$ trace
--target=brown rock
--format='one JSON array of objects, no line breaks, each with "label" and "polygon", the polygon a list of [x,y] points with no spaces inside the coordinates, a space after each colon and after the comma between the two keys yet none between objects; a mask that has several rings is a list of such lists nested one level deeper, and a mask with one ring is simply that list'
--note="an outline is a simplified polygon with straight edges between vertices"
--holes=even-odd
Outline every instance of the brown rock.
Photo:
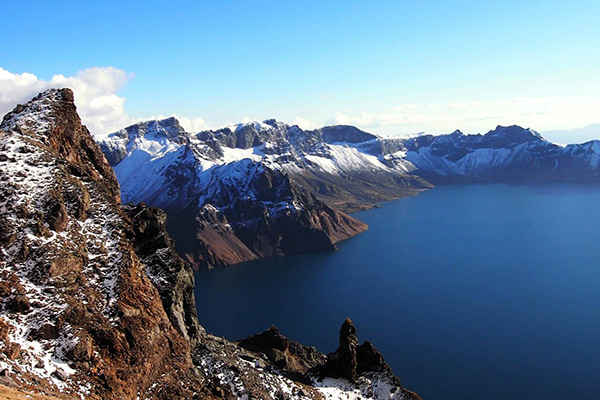
[{"label": "brown rock", "polygon": [[91,360],[93,355],[93,343],[90,337],[84,337],[79,340],[73,348],[67,351],[67,356],[70,360],[75,361],[83,362]]},{"label": "brown rock", "polygon": [[61,232],[67,227],[69,220],[66,207],[62,202],[53,207],[53,208],[48,215],[49,220],[49,224],[50,228],[57,232]]},{"label": "brown rock", "polygon": [[13,360],[17,359],[20,355],[21,350],[21,346],[19,344],[15,343],[11,343],[5,347],[4,352],[9,359]]},{"label": "brown rock", "polygon": [[0,341],[7,342],[8,342],[9,325],[1,318],[0,319]]},{"label": "brown rock", "polygon": [[36,339],[46,339],[44,340],[52,339],[56,339],[59,337],[59,333],[60,329],[57,325],[46,323],[39,328],[31,331],[31,336]]},{"label": "brown rock", "polygon": [[81,271],[83,263],[83,259],[74,254],[64,254],[59,257],[51,261],[48,273],[50,277],[54,277],[65,274],[69,272],[77,272]]}]

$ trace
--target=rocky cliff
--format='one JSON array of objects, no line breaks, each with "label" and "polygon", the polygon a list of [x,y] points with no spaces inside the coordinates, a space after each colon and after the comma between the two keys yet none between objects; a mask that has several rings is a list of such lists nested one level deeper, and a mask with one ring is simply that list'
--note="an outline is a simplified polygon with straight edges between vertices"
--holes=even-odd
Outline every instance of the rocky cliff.
[{"label": "rocky cliff", "polygon": [[[2,299],[2,338],[5,356],[0,361],[0,367],[13,384],[33,387],[50,392],[84,394],[91,398],[132,398],[160,392],[182,379],[188,380],[191,373],[190,345],[176,328],[186,332],[194,327],[174,325],[171,321],[188,319],[182,307],[172,307],[166,312],[158,290],[145,271],[163,269],[166,280],[175,281],[163,267],[151,264],[152,257],[160,257],[160,246],[141,250],[134,239],[148,219],[142,216],[132,221],[121,207],[118,182],[111,168],[77,115],[72,92],[65,89],[47,91],[5,116],[0,128],[1,202],[0,222],[2,229],[0,275],[0,295]],[[188,280],[178,284],[193,287],[193,276],[188,266]],[[176,390],[182,393],[196,390],[193,383],[189,389]],[[149,264],[141,263],[142,256]]]},{"label": "rocky cliff", "polygon": [[[144,201],[165,210],[169,215],[168,229],[181,255],[198,267],[209,268],[227,265],[256,258],[335,249],[336,243],[364,231],[368,227],[358,220],[330,207],[297,182],[289,172],[261,157],[237,157],[237,151],[250,156],[253,151],[252,146],[268,140],[279,141],[277,123],[272,122],[274,129],[258,131],[250,125],[231,131],[198,134],[194,137],[183,131],[175,119],[137,124],[111,135],[109,140],[102,142],[103,151],[112,162],[123,185],[124,201]],[[238,147],[228,149],[225,144]]]},{"label": "rocky cliff", "polygon": [[[74,399],[228,399],[247,398],[270,399],[379,398],[413,399],[376,356],[368,356],[370,364],[359,361],[355,364],[346,354],[355,350],[358,361],[361,346],[348,350],[345,344],[340,345],[343,357],[323,355],[317,351],[289,341],[276,333],[277,340],[259,341],[260,346],[250,350],[246,343],[257,343],[253,338],[238,345],[205,333],[197,320],[194,293],[194,276],[190,265],[176,254],[173,242],[165,231],[166,213],[144,204],[122,206],[116,177],[105,158],[78,117],[70,89],[48,90],[5,116],[0,128],[0,392],[19,397]],[[312,219],[330,239],[336,237],[335,228],[327,228],[328,220],[341,217],[303,192],[296,191],[284,175],[265,171],[249,182],[248,188],[267,186],[274,181],[272,197],[262,198],[259,205],[241,208],[220,202],[222,216],[236,220],[236,212],[279,213],[278,196],[294,197],[303,203],[321,207],[317,214],[305,213],[287,217]],[[281,354],[290,359],[285,364],[267,354]],[[343,328],[343,338],[353,335],[354,330]],[[282,236],[279,245],[289,247]],[[256,170],[257,166],[249,163],[248,168]],[[350,375],[336,371],[355,371]]]}]

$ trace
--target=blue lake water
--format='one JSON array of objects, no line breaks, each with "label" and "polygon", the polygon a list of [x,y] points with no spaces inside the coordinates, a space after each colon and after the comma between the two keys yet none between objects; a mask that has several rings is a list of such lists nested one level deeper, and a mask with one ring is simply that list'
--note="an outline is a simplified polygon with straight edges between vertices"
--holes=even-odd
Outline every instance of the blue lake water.
[{"label": "blue lake water", "polygon": [[444,186],[353,215],[371,225],[368,231],[339,245],[339,251],[260,260],[211,271],[198,271],[196,292],[200,322],[210,332],[235,340],[275,325],[289,338],[328,352],[336,349],[340,325],[347,316],[354,321],[361,341],[367,339],[378,347],[405,387],[415,391],[426,400],[481,399],[599,400],[600,396],[600,186],[559,184],[535,186],[482,185]]}]

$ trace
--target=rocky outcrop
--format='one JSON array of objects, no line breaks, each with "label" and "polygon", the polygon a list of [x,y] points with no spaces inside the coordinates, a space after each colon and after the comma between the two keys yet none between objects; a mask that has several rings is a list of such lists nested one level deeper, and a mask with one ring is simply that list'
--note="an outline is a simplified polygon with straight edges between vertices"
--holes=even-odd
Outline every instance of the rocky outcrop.
[{"label": "rocky outcrop", "polygon": [[243,348],[255,352],[259,352],[265,354],[269,360],[279,368],[290,378],[294,380],[306,383],[310,383],[310,379],[309,372],[313,371],[326,362],[327,358],[323,353],[319,352],[316,348],[302,345],[298,343],[288,340],[285,336],[281,335],[277,327],[273,326],[265,331],[242,340],[237,344]]},{"label": "rocky outcrop", "polygon": [[368,397],[379,398],[414,400],[420,400],[419,396],[412,392],[403,388],[400,381],[393,373],[381,354],[370,342],[366,341],[360,345],[356,333],[356,328],[350,319],[346,319],[341,328],[340,332],[338,349],[334,352],[326,355],[313,348],[291,341],[281,334],[277,328],[273,326],[264,332],[239,341],[238,346],[253,353],[264,355],[268,360],[276,365],[286,376],[294,381],[302,383],[309,383],[318,387],[326,387],[330,390],[334,387],[350,387]]},{"label": "rocky outcrop", "polygon": [[195,283],[193,270],[189,264],[179,257],[175,250],[174,244],[166,231],[166,223],[167,217],[165,212],[157,208],[147,207],[143,202],[136,206],[130,204],[123,207],[132,224],[134,250],[144,265],[146,274],[158,290],[165,310],[172,324],[193,348],[198,344],[204,331],[198,322],[194,292]]},{"label": "rocky outcrop", "polygon": [[[144,271],[153,265],[148,261],[161,257],[159,246],[144,247],[141,232],[146,230],[138,216],[135,225],[121,208],[118,182],[113,171],[77,115],[71,90],[48,90],[6,115],[0,127],[0,149],[4,156],[0,168],[0,218],[5,229],[0,249],[1,312],[0,319],[2,326],[0,370],[17,385],[47,392],[81,393],[90,398],[172,398],[202,391],[203,386],[192,370],[190,344],[171,321],[176,319],[177,307],[168,316],[164,306],[172,295],[162,297]],[[189,383],[184,389],[178,384],[181,380]],[[135,231],[139,246],[132,245]],[[187,332],[194,324],[181,328]],[[150,263],[146,266],[140,256]],[[188,285],[171,280],[173,284]]]},{"label": "rocky outcrop", "polygon": [[344,378],[355,383],[360,375],[367,372],[381,372],[391,375],[398,385],[400,385],[400,380],[392,374],[391,368],[384,360],[380,352],[375,348],[373,344],[367,341],[360,345],[356,333],[356,328],[350,319],[346,319],[342,326],[340,331],[339,346],[335,352],[327,355],[327,360],[320,370],[321,377]]}]

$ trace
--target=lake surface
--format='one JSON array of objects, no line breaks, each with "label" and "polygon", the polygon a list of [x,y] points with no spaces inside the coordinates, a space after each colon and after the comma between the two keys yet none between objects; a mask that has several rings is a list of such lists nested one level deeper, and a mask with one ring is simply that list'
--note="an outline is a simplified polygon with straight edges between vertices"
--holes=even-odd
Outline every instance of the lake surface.
[{"label": "lake surface", "polygon": [[405,387],[415,391],[426,400],[589,399],[600,399],[600,186],[559,184],[535,186],[482,185],[466,186],[441,186],[414,197],[383,204],[382,208],[353,215],[371,225],[368,231],[339,245],[339,251],[260,260],[211,271],[198,271],[196,295],[200,322],[210,332],[235,340],[264,330],[274,323],[289,338],[330,353],[337,348],[339,329],[346,316],[355,321],[360,341],[367,339],[378,347]]}]

